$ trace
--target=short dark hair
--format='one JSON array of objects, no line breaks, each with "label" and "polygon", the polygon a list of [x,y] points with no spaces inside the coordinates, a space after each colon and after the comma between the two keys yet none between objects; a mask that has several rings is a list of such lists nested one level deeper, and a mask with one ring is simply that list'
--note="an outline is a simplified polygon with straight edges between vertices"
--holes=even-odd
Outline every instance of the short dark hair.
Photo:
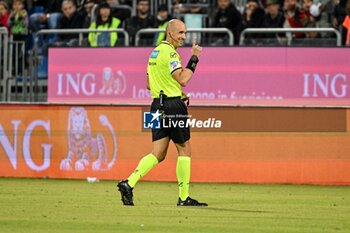
[{"label": "short dark hair", "polygon": [[149,4],[149,0],[137,0],[137,4],[139,4],[141,2],[148,2]]},{"label": "short dark hair", "polygon": [[24,4],[24,0],[13,0],[13,4],[15,2],[22,2],[20,3]]},{"label": "short dark hair", "polygon": [[72,3],[76,8],[77,4],[76,6],[76,1],[74,0],[63,0],[61,5],[63,6],[64,3],[68,2]]},{"label": "short dark hair", "polygon": [[160,6],[159,4],[158,11],[158,12],[161,11],[168,11],[168,9],[167,5],[163,4],[161,4]]}]

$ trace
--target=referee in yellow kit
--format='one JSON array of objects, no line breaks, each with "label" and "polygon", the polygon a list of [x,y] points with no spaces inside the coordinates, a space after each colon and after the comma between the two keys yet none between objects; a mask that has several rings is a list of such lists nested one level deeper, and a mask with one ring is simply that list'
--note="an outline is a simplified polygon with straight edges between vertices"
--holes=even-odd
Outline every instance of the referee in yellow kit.
[{"label": "referee in yellow kit", "polygon": [[[151,112],[160,112],[164,118],[173,122],[187,121],[188,117],[187,107],[183,99],[187,96],[182,92],[181,87],[186,85],[191,79],[198,63],[202,50],[200,46],[193,43],[191,51],[191,57],[186,67],[182,67],[180,56],[175,49],[184,45],[187,31],[185,24],[181,20],[174,19],[168,22],[166,30],[166,40],[154,49],[149,58],[147,71],[148,75],[148,87],[151,92],[153,100],[151,108]],[[141,159],[137,167],[127,180],[120,181],[117,186],[121,194],[122,201],[124,205],[134,205],[133,200],[133,189],[140,178],[144,176],[156,165],[165,159],[170,140],[174,142],[178,152],[178,157],[176,169],[176,173],[178,181],[179,193],[178,206],[207,206],[207,205],[189,197],[190,172],[191,162],[190,130],[188,126],[181,127],[177,126],[163,127],[162,126],[158,129],[152,129],[152,134],[153,148],[152,152]]]}]

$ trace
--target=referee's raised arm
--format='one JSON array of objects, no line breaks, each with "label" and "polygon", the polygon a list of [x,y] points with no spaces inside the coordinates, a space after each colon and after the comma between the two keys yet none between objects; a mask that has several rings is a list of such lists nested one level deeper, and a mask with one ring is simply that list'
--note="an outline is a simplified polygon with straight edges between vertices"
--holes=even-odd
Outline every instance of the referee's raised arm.
[{"label": "referee's raised arm", "polygon": [[[202,47],[201,47],[193,41],[191,52],[191,57],[187,64],[185,68],[174,71],[172,75],[177,82],[182,86],[186,86],[191,79],[196,68],[200,56],[202,51]],[[175,47],[175,49],[184,45],[186,38],[187,29],[185,24],[181,21],[176,19],[172,19],[168,24],[166,30],[166,40]]]}]

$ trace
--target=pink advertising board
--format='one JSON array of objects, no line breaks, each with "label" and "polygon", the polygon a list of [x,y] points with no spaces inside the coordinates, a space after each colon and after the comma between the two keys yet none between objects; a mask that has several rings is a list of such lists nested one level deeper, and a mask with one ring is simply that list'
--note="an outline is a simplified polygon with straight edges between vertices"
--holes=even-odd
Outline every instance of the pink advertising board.
[{"label": "pink advertising board", "polygon": [[[193,78],[185,90],[191,94],[191,105],[207,105],[232,106],[243,105],[266,106],[350,106],[350,66],[347,58],[350,50],[346,48],[261,48],[247,47],[243,48],[229,47],[223,48],[205,47]],[[146,70],[148,58],[153,48],[54,48],[49,50],[48,102],[54,103],[124,104],[149,104],[151,100],[149,92],[146,88]],[[190,55],[190,48],[180,48],[179,52],[185,66]]]}]

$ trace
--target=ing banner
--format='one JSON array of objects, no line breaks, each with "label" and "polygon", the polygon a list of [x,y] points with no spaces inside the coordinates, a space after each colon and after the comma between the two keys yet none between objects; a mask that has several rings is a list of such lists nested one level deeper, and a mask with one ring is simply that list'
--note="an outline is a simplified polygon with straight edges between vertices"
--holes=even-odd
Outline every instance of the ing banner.
[{"label": "ing banner", "polygon": [[[236,106],[240,105],[259,106],[350,106],[350,67],[347,61],[349,50],[345,48],[285,48],[281,47],[263,48],[251,47],[237,48],[233,47],[225,48],[216,48],[204,48],[194,76],[185,90],[191,94],[191,105],[222,106]],[[147,104],[150,99],[150,94],[146,87],[147,81],[147,62],[153,48],[50,48],[49,54],[48,101],[52,103],[74,103],[81,104],[85,103],[128,104]],[[182,65],[186,66],[190,53],[190,48],[178,48],[179,53],[182,59]]]}]

